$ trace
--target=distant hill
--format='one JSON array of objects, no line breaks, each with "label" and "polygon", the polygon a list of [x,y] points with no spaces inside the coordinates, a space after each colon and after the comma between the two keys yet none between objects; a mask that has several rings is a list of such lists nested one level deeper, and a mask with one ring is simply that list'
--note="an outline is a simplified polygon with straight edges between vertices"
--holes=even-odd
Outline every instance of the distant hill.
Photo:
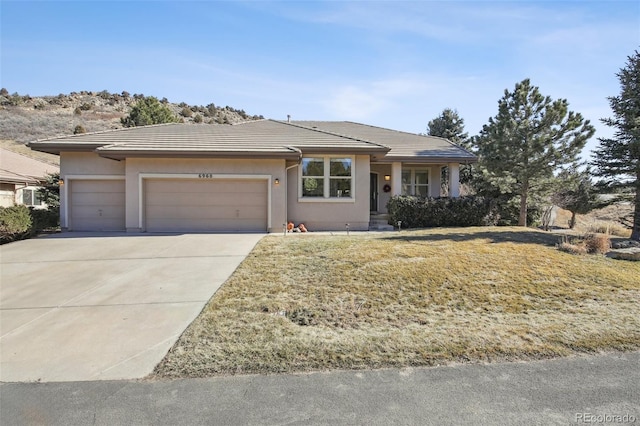
[{"label": "distant hill", "polygon": [[[82,126],[86,132],[94,132],[122,128],[120,119],[128,115],[135,102],[146,97],[141,94],[132,95],[125,91],[121,93],[111,93],[107,91],[95,92],[82,91],[52,96],[33,97],[16,93],[11,94],[3,87],[0,91],[0,139],[24,143],[35,140],[73,134],[77,126]],[[183,103],[172,103],[164,98],[160,101],[170,107],[183,122],[198,125],[231,124],[246,121],[262,119],[261,115],[249,115],[243,111],[228,106],[220,107],[212,103],[205,106],[194,106]]]}]

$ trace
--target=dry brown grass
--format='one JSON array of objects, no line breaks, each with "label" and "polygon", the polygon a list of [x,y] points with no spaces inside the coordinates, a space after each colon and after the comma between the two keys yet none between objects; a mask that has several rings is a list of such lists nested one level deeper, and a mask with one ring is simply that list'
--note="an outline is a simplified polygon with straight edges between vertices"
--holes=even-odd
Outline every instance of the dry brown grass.
[{"label": "dry brown grass", "polygon": [[[576,220],[576,225],[574,230],[579,233],[597,233],[613,235],[625,238],[629,238],[631,234],[631,230],[620,223],[620,218],[630,218],[634,207],[629,203],[618,203],[603,208],[595,210],[586,215],[577,215]],[[570,212],[562,209],[558,209],[555,225],[561,227],[567,227],[571,216]]]},{"label": "dry brown grass", "polygon": [[154,373],[160,377],[199,377],[222,374],[283,372],[346,368],[355,369],[397,366],[423,366],[459,361],[471,362],[554,357],[580,352],[639,349],[640,345],[640,316],[636,313],[640,300],[640,263],[615,261],[602,256],[576,256],[556,250],[557,236],[523,228],[464,228],[374,234],[270,236],[263,239],[182,336]]}]

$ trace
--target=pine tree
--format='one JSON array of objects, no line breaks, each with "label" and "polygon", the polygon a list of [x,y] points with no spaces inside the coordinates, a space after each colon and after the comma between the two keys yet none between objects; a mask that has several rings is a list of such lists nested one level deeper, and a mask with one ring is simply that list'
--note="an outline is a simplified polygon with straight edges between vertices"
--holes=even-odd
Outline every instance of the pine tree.
[{"label": "pine tree", "polygon": [[469,138],[468,133],[464,131],[464,120],[459,115],[457,111],[446,107],[441,114],[441,115],[428,122],[427,135],[445,138],[465,148],[469,148]]},{"label": "pine tree", "polygon": [[[429,122],[427,128],[427,135],[445,138],[454,143],[466,149],[471,149],[470,139],[464,128],[464,119],[460,117],[457,111],[449,108],[445,108],[440,115]],[[464,165],[460,168],[459,175],[459,179],[462,184],[470,182],[472,178],[473,170],[471,165]],[[441,168],[441,183],[446,192],[448,186],[448,166]]]},{"label": "pine tree", "polygon": [[554,172],[566,166],[575,165],[580,152],[595,130],[588,120],[584,120],[581,114],[568,110],[568,102],[563,99],[554,101],[540,93],[538,87],[532,86],[528,78],[517,84],[513,93],[506,90],[503,97],[498,104],[498,114],[489,120],[476,140],[479,156],[479,165],[483,174],[483,179],[500,193],[509,193],[519,198],[519,209],[518,222],[519,226],[527,226],[527,212],[530,198],[542,196],[552,189]]},{"label": "pine tree", "polygon": [[634,209],[631,239],[640,240],[640,53],[636,50],[634,55],[629,57],[626,66],[616,74],[619,79],[621,87],[620,95],[608,98],[614,117],[602,119],[603,123],[616,129],[612,138],[599,138],[599,147],[594,153],[595,160],[591,163],[596,167],[595,175],[606,178],[605,182],[611,189],[628,189],[635,193],[634,198]]},{"label": "pine tree", "polygon": [[608,203],[600,201],[597,191],[594,188],[590,171],[586,170],[581,172],[574,168],[562,171],[557,178],[557,182],[558,186],[551,196],[551,201],[556,205],[573,213],[569,222],[569,229],[574,229],[577,214],[586,214],[595,209],[606,206]]}]

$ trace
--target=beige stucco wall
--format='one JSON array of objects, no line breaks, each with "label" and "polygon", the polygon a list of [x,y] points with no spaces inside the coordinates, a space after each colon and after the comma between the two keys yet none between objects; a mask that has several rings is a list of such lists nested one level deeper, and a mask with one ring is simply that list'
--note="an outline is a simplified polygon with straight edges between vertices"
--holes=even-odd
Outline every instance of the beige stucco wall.
[{"label": "beige stucco wall", "polygon": [[60,155],[60,162],[61,178],[64,179],[66,175],[125,175],[125,162],[106,159],[101,157],[94,153],[74,152],[62,152]]},{"label": "beige stucco wall", "polygon": [[0,207],[10,207],[15,205],[15,184],[3,183],[0,186]]},{"label": "beige stucco wall", "polygon": [[[253,175],[268,176],[271,180],[270,232],[281,232],[283,223],[291,221],[297,224],[304,223],[309,230],[344,230],[347,222],[352,230],[367,230],[369,225],[370,191],[370,172],[378,172],[378,211],[384,213],[391,194],[383,191],[385,173],[391,175],[393,184],[392,164],[370,164],[369,156],[355,156],[354,170],[355,174],[355,199],[323,199],[310,202],[299,198],[299,167],[292,167],[286,172],[285,160],[249,159],[152,159],[132,158],[121,161],[108,160],[93,153],[62,152],[60,156],[61,178],[66,181],[70,178],[107,178],[117,176],[126,177],[126,227],[129,232],[141,231],[140,220],[143,215],[140,206],[144,204],[140,199],[140,174],[193,174],[208,173],[227,176],[240,175],[249,176]],[[440,196],[440,168],[444,165],[430,165],[430,190],[432,196]],[[66,213],[65,192],[68,186],[63,184],[62,191],[61,215],[62,227],[66,227],[64,220]],[[275,179],[279,179],[279,186],[274,183]]]},{"label": "beige stucco wall", "polygon": [[292,221],[296,225],[303,222],[310,231],[345,230],[348,222],[351,230],[368,230],[369,224],[369,195],[370,161],[368,156],[355,156],[355,199],[346,201],[342,199],[338,201],[327,199],[315,200],[311,202],[306,202],[299,199],[298,194],[300,184],[298,166],[290,169],[287,175],[287,189],[288,221]]},{"label": "beige stucco wall", "polygon": [[[271,223],[270,232],[280,232],[285,221],[285,199],[284,180],[285,160],[275,160],[260,159],[249,160],[231,159],[156,159],[128,158],[126,162],[126,227],[129,232],[141,231],[140,224],[141,211],[139,198],[140,174],[199,174],[203,173],[219,175],[259,175],[263,176],[267,175],[271,177]],[[276,178],[280,180],[279,186],[274,183]]]}]

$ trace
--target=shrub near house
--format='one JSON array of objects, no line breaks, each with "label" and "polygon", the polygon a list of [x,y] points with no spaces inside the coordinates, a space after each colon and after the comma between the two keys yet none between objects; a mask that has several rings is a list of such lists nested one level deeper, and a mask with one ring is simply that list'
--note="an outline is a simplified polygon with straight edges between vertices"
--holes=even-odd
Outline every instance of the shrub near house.
[{"label": "shrub near house", "polygon": [[0,207],[0,244],[2,244],[16,240],[21,239],[30,234],[32,227],[32,219],[30,213],[29,208],[23,205],[18,205],[10,207]]},{"label": "shrub near house", "polygon": [[401,228],[414,228],[448,226],[457,227],[473,226],[494,225],[490,200],[482,197],[471,196],[456,198],[423,198],[411,196],[393,196],[387,206],[389,214],[389,224],[396,226],[401,222]]}]

